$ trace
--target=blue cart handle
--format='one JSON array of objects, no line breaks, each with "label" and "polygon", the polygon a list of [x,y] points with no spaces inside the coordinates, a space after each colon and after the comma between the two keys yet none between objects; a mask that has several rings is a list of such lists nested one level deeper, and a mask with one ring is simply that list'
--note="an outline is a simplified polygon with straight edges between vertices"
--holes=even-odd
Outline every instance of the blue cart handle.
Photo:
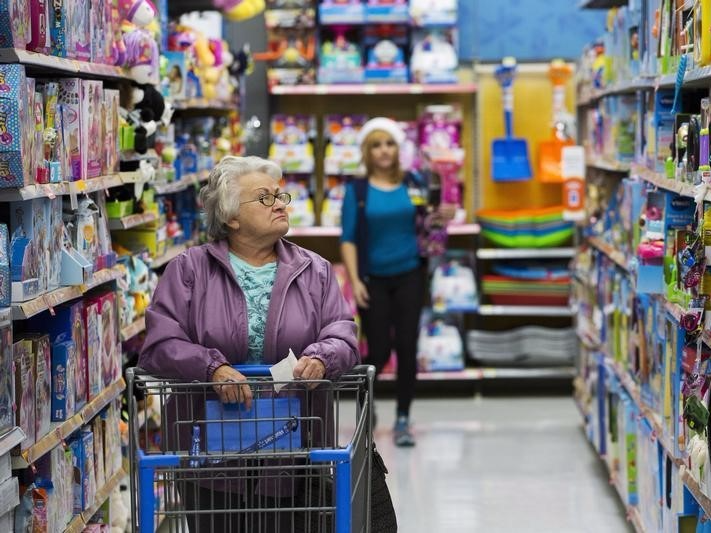
[{"label": "blue cart handle", "polygon": [[241,373],[246,377],[267,377],[271,376],[270,369],[272,365],[233,365],[233,368]]}]

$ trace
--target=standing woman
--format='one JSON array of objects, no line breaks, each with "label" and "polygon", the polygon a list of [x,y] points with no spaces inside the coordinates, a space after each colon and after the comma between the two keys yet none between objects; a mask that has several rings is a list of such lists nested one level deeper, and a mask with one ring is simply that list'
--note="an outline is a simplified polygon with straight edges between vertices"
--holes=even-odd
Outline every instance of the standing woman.
[{"label": "standing woman", "polygon": [[415,196],[409,191],[399,164],[399,147],[405,139],[405,134],[395,121],[385,118],[376,118],[367,122],[359,133],[363,162],[367,172],[366,179],[353,181],[347,187],[343,204],[342,223],[341,254],[347,270],[368,343],[368,363],[373,364],[379,374],[388,360],[393,346],[397,354],[397,406],[394,441],[397,446],[413,446],[415,442],[410,426],[410,410],[416,382],[416,361],[419,321],[423,303],[425,272],[417,244]]}]

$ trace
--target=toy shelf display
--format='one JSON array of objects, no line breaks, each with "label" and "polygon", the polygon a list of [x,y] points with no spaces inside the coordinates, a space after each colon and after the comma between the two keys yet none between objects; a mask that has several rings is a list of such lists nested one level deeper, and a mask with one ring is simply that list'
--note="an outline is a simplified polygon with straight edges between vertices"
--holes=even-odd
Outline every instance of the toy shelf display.
[{"label": "toy shelf display", "polygon": [[[584,50],[579,73],[579,132],[586,150],[588,206],[585,224],[581,228],[583,244],[574,262],[574,305],[582,352],[575,392],[591,443],[604,459],[624,503],[635,517],[641,531],[665,531],[702,530],[711,515],[708,445],[709,358],[709,310],[708,230],[711,225],[711,205],[707,191],[711,179],[708,143],[709,114],[709,4],[679,4],[665,0],[643,0],[609,12],[610,24],[601,39]],[[685,23],[671,24],[671,13]]]},{"label": "toy shelf display", "polygon": [[457,21],[457,1],[402,0],[392,1],[369,0],[361,1],[303,0],[291,3],[288,9],[283,7],[281,0],[269,0],[265,14],[267,29],[267,51],[254,56],[268,62],[267,74],[270,87],[297,86],[312,84],[406,84],[410,82],[429,84],[453,84],[459,81],[456,25]]}]

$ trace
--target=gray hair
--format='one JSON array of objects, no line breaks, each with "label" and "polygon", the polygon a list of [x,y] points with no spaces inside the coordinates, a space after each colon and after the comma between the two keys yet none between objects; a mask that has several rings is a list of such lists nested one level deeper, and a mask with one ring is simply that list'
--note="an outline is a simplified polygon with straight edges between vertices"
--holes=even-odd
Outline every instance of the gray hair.
[{"label": "gray hair", "polygon": [[263,173],[278,181],[282,178],[281,168],[274,162],[254,156],[240,157],[228,155],[222,158],[211,172],[207,184],[200,190],[200,197],[207,220],[207,235],[210,240],[220,240],[226,238],[228,234],[226,223],[236,217],[239,211],[241,189],[239,182],[242,176],[255,173]]}]

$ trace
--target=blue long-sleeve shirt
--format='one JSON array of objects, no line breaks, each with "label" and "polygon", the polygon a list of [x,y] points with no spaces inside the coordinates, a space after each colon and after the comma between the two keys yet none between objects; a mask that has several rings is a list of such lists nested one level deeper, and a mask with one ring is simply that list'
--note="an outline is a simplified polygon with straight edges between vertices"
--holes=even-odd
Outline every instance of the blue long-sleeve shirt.
[{"label": "blue long-sleeve shirt", "polygon": [[[411,271],[418,267],[420,262],[417,243],[415,223],[415,208],[408,194],[407,187],[403,184],[393,190],[385,190],[369,185],[365,210],[368,238],[367,254],[368,274],[376,276],[391,276]],[[346,188],[342,212],[342,232],[341,241],[356,244],[357,206],[356,194],[353,185],[349,184]],[[365,253],[362,249],[357,253]]]}]

